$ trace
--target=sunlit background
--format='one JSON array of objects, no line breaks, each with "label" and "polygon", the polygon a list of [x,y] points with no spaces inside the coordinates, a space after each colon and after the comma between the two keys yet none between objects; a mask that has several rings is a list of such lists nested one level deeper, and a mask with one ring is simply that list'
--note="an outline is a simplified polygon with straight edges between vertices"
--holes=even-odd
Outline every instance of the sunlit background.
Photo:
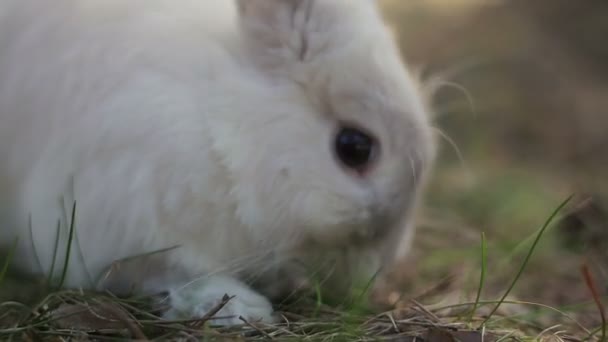
[{"label": "sunlit background", "polygon": [[[481,259],[481,231],[487,238],[487,279],[482,299],[497,300],[508,287],[532,245],[535,235],[551,214],[569,195],[576,194],[555,224],[551,226],[535,250],[529,265],[516,285],[510,298],[546,304],[565,310],[574,310],[577,318],[591,324],[599,324],[599,317],[581,273],[581,265],[588,265],[603,295],[608,293],[608,204],[608,109],[608,2],[600,0],[573,1],[569,0],[428,0],[424,1],[382,0],[386,14],[399,38],[406,60],[421,71],[424,79],[442,78],[445,85],[435,97],[435,125],[444,132],[439,160],[422,215],[415,255],[397,271],[402,287],[418,294],[441,285],[441,294],[427,303],[473,299],[478,287]],[[527,307],[522,311],[512,304],[513,313],[532,315],[540,313]],[[543,311],[543,319],[555,319]]]}]

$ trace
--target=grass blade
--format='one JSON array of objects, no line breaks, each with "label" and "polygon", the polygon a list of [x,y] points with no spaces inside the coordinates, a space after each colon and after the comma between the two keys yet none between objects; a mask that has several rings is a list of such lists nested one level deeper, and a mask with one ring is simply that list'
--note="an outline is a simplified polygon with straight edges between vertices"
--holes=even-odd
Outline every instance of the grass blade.
[{"label": "grass blade", "polygon": [[483,231],[481,234],[481,267],[480,280],[476,297],[475,302],[471,311],[469,319],[469,322],[473,321],[473,317],[478,307],[482,291],[484,287],[486,275],[487,265],[487,248],[485,234]]},{"label": "grass blade", "polygon": [[62,273],[58,287],[61,288],[63,287],[67,274],[68,266],[71,253],[72,244],[74,237],[75,222],[76,208],[76,200],[73,203],[69,233],[67,244],[66,256],[65,257]]},{"label": "grass blade", "polygon": [[32,215],[30,213],[28,216],[28,223],[29,237],[32,250],[40,272],[43,272],[43,268],[41,260],[39,254],[38,256],[37,248],[35,242],[34,236],[33,229]]},{"label": "grass blade", "polygon": [[52,280],[55,268],[60,237],[61,229],[61,220],[58,220],[57,223],[55,240],[52,258],[51,261],[51,265],[47,280],[47,284],[52,284]]},{"label": "grass blade", "polygon": [[365,301],[370,293],[371,290],[378,277],[381,272],[381,269],[378,269],[365,283],[362,289],[355,289],[355,296],[354,300],[351,304],[351,308],[357,307],[359,308],[363,306]]},{"label": "grass blade", "polygon": [[606,322],[605,309],[600,298],[599,292],[597,288],[596,283],[587,264],[584,264],[581,269],[586,284],[588,288],[591,293],[592,297],[598,308],[600,314],[601,322],[601,336],[600,341],[606,341]]},{"label": "grass blade", "polygon": [[317,317],[323,305],[323,300],[321,286],[319,282],[315,281],[314,285],[315,297],[315,308],[313,313],[313,317]]},{"label": "grass blade", "polygon": [[17,248],[19,238],[17,236],[7,254],[2,268],[0,271],[0,284],[2,283],[8,271],[9,266],[12,259]]},{"label": "grass blade", "polygon": [[558,214],[570,201],[574,197],[571,195],[556,208],[545,222],[537,235],[522,264],[513,280],[507,290],[501,298],[496,306],[492,310],[484,320],[481,324],[480,327],[484,326],[502,304],[510,293],[518,281],[526,267],[532,255],[545,231],[553,221]]}]

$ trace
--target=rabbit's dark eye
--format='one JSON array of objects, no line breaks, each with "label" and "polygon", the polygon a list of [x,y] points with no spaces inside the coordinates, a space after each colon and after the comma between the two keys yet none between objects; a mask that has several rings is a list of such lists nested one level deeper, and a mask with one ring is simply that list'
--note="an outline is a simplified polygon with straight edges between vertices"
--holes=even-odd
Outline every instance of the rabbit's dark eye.
[{"label": "rabbit's dark eye", "polygon": [[335,141],[335,153],[340,162],[346,167],[361,172],[365,170],[369,165],[371,163],[374,156],[375,142],[371,136],[355,128],[345,127],[338,131]]}]

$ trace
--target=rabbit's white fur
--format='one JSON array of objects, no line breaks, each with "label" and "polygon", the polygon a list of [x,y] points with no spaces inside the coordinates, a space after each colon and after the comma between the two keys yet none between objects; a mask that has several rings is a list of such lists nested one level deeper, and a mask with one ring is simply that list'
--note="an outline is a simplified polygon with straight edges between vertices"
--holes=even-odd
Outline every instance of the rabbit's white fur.
[{"label": "rabbit's white fur", "polygon": [[[168,291],[171,307],[166,317],[201,316],[225,294],[236,296],[218,315],[236,315],[230,320],[217,323],[239,323],[238,316],[273,320],[268,298],[295,285],[297,263],[323,271],[334,288],[352,280],[358,274],[369,277],[379,265],[406,251],[414,228],[410,224],[418,193],[433,158],[434,148],[424,104],[374,3],[368,0],[254,0],[226,1],[202,0],[0,0],[0,243],[6,248],[19,236],[15,263],[26,272],[49,274],[56,250],[55,274],[60,274],[67,244],[72,205],[76,201],[74,236],[65,286],[109,289],[122,293],[132,290],[141,292]],[[381,145],[377,165],[363,175],[351,174],[338,163],[331,150],[335,133],[341,123],[355,124],[374,134]],[[54,244],[60,222],[59,245]]]}]

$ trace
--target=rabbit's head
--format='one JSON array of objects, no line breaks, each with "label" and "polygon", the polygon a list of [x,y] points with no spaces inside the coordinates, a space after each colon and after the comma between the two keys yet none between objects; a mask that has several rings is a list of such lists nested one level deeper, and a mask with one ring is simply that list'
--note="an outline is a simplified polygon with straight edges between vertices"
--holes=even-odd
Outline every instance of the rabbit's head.
[{"label": "rabbit's head", "polygon": [[238,198],[237,216],[263,241],[268,241],[275,247],[312,245],[335,247],[370,243],[390,236],[392,240],[398,239],[402,234],[434,156],[434,143],[424,103],[413,79],[401,61],[398,49],[380,14],[375,2],[368,0],[240,0],[238,4],[240,34],[246,47],[243,63],[249,63],[257,79],[251,83],[251,100],[243,101],[238,128],[224,135],[227,145],[235,145],[227,159],[235,182],[233,192]]}]

